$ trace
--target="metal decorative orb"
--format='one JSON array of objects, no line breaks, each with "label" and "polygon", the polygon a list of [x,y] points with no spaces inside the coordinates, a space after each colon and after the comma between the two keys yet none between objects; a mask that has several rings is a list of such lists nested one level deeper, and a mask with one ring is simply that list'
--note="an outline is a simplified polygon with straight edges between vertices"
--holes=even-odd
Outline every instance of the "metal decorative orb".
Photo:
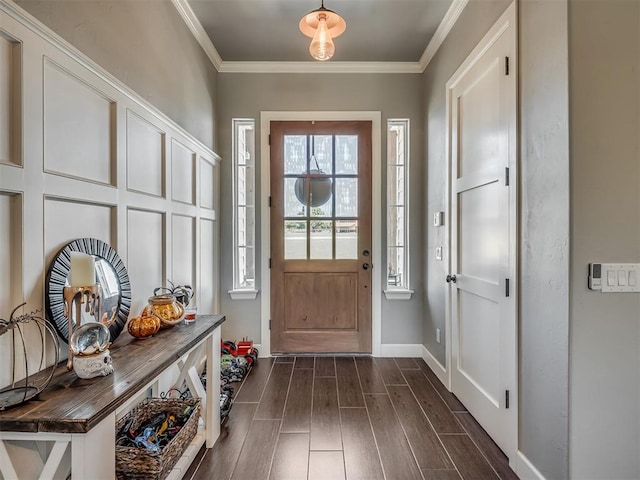
[{"label": "metal decorative orb", "polygon": [[[325,177],[315,177],[312,175],[324,175],[323,171],[316,169],[312,169],[310,172],[309,183],[310,181],[310,207],[319,207],[328,202],[332,194],[332,182],[331,178]],[[295,181],[294,190],[296,197],[301,204],[306,205],[307,203],[307,177],[300,177]]]},{"label": "metal decorative orb", "polygon": [[110,333],[108,328],[103,324],[95,322],[91,322],[82,325],[73,331],[70,342],[70,347],[74,355],[91,355],[102,352],[108,348],[110,339]]}]

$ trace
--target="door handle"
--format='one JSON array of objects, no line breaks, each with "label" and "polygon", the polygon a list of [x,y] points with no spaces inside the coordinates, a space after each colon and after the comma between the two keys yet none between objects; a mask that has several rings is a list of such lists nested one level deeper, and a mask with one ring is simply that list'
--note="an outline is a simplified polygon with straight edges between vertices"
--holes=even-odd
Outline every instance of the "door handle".
[{"label": "door handle", "polygon": [[449,283],[456,283],[457,281],[456,275],[455,274],[453,275],[447,275],[446,278],[446,282]]},{"label": "door handle", "polygon": [[362,267],[364,270],[368,270],[369,268],[373,268],[372,267],[369,263],[364,263],[362,266]]}]

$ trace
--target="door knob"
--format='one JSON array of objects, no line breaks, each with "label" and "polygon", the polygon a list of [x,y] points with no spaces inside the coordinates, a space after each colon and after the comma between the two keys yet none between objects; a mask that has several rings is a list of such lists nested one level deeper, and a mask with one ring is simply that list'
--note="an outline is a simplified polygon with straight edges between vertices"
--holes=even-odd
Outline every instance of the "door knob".
[{"label": "door knob", "polygon": [[365,249],[362,253],[363,256],[369,256],[370,253],[368,249]]},{"label": "door knob", "polygon": [[364,263],[362,266],[362,267],[364,270],[368,270],[370,268],[370,264],[368,263]]},{"label": "door knob", "polygon": [[446,282],[449,283],[456,283],[457,279],[455,274],[453,275],[447,275],[446,278]]}]

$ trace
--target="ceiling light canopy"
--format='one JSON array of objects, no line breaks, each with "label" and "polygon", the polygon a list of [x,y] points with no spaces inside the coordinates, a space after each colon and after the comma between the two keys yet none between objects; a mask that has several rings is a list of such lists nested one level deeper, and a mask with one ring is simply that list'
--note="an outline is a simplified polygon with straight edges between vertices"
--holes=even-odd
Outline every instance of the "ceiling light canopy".
[{"label": "ceiling light canopy", "polygon": [[335,49],[333,39],[342,34],[346,28],[346,23],[344,19],[334,11],[325,8],[322,0],[321,7],[307,14],[300,20],[299,27],[301,32],[312,39],[309,49],[311,55],[315,60],[324,61],[329,59],[334,55]]}]

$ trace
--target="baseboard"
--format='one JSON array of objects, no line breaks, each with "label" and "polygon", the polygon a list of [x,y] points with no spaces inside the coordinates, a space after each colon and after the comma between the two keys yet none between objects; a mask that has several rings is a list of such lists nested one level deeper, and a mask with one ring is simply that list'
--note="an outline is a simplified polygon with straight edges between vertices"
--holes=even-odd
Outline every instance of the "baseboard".
[{"label": "baseboard", "polygon": [[448,387],[449,383],[448,377],[446,369],[431,353],[424,345],[421,345],[421,355],[420,355],[425,362],[431,369],[442,383],[444,385]]},{"label": "baseboard", "polygon": [[254,344],[254,348],[256,348],[257,349],[259,354],[258,357],[259,358],[265,358],[270,356],[270,352],[263,352],[262,349],[263,351],[261,344]]},{"label": "baseboard", "polygon": [[421,357],[421,351],[422,345],[416,344],[382,344],[380,350],[380,356],[383,357],[414,358],[418,358]]},{"label": "baseboard", "polygon": [[516,458],[516,473],[521,480],[546,480],[545,478],[527,458],[521,451],[518,451]]}]

